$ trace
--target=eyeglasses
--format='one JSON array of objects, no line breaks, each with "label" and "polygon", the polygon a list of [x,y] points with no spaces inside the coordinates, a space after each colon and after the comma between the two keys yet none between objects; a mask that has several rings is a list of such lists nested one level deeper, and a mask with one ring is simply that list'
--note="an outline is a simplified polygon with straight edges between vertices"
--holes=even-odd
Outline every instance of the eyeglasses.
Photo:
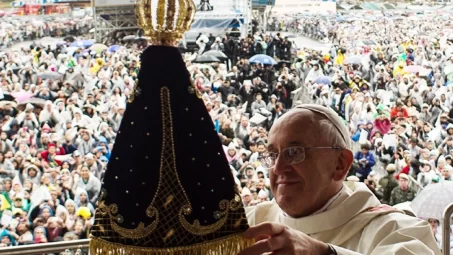
[{"label": "eyeglasses", "polygon": [[341,147],[314,147],[306,148],[300,146],[292,147],[286,148],[280,153],[267,152],[261,157],[259,159],[263,167],[267,168],[271,168],[275,167],[276,161],[281,154],[282,158],[287,164],[292,165],[299,163],[305,160],[306,156],[306,151],[309,150],[322,149],[326,149],[341,150]]}]

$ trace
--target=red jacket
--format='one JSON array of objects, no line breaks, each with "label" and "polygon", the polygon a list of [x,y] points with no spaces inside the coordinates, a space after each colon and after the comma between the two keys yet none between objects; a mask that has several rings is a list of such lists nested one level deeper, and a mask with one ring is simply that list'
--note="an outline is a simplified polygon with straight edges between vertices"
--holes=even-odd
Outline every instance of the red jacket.
[{"label": "red jacket", "polygon": [[[46,150],[42,152],[41,155],[44,161],[47,161],[45,162],[50,163],[48,158],[49,154],[49,152],[50,151]],[[58,150],[56,150],[56,155],[65,155],[65,151],[63,147],[60,147],[58,152]],[[56,160],[55,161],[58,166],[61,166],[63,162]]]},{"label": "red jacket", "polygon": [[400,110],[399,111],[396,107],[392,109],[390,115],[392,119],[400,117],[408,118],[409,116],[409,115],[406,109],[404,108],[403,108]]}]

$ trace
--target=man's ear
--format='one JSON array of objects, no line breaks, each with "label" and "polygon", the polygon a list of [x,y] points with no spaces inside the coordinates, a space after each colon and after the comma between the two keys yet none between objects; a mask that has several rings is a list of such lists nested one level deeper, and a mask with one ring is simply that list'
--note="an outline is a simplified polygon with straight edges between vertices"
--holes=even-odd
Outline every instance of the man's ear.
[{"label": "man's ear", "polygon": [[351,166],[353,162],[353,154],[350,150],[346,149],[342,149],[338,161],[335,171],[332,176],[335,181],[339,181],[344,180],[345,177],[349,171]]}]

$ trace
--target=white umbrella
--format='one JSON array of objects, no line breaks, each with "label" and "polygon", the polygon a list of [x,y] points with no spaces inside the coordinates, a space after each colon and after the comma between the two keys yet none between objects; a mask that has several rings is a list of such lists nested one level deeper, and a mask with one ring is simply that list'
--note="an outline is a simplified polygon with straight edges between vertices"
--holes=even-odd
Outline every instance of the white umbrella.
[{"label": "white umbrella", "polygon": [[449,66],[445,66],[443,71],[445,75],[448,75],[453,72],[453,65],[447,65]]},{"label": "white umbrella", "polygon": [[430,184],[423,189],[415,198],[411,203],[411,206],[414,212],[418,217],[426,219],[433,218],[441,220],[443,215],[444,210],[449,204],[453,202],[453,182],[449,181],[442,181],[439,183]]},{"label": "white umbrella", "polygon": [[252,125],[253,126],[259,126],[263,124],[264,124],[267,119],[266,117],[258,113],[256,113],[252,118],[251,117],[249,121]]}]

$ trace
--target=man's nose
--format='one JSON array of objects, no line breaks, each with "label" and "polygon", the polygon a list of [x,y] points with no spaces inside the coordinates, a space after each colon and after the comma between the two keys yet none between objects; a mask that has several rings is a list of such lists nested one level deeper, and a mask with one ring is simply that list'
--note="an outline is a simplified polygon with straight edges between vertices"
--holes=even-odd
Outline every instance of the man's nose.
[{"label": "man's nose", "polygon": [[276,175],[281,175],[287,172],[291,171],[291,169],[290,165],[286,162],[281,155],[279,155],[276,160],[275,164],[272,170]]}]

